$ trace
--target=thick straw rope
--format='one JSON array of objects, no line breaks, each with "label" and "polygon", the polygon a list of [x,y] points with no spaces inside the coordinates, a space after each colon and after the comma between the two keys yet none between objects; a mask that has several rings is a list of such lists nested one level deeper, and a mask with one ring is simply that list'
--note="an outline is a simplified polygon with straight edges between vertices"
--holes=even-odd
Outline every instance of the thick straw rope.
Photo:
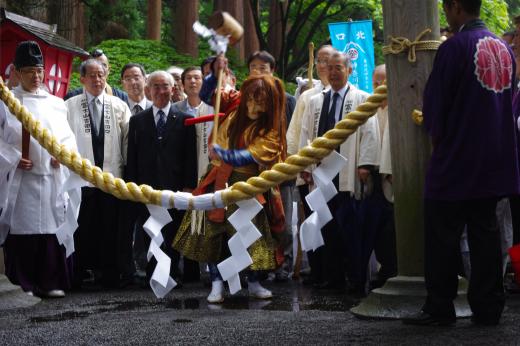
[{"label": "thick straw rope", "polygon": [[[259,177],[253,177],[244,182],[239,182],[222,192],[222,198],[225,205],[229,205],[239,201],[252,198],[285,181],[293,179],[309,165],[318,163],[343,142],[373,115],[387,97],[386,84],[375,89],[374,95],[369,96],[365,103],[359,105],[355,111],[348,113],[347,117],[336,124],[335,128],[325,133],[323,137],[316,138],[310,145],[303,148],[295,155],[289,156],[284,163],[277,164],[270,170],[262,172]],[[147,185],[137,185],[131,181],[127,183],[123,180],[103,171],[99,167],[93,166],[89,160],[83,158],[78,154],[59,144],[56,139],[47,129],[43,129],[40,122],[32,117],[30,113],[14,96],[0,78],[0,97],[10,110],[37,141],[54,157],[71,170],[98,188],[118,198],[149,204],[162,205],[161,201],[162,191],[154,189]],[[170,200],[170,207],[174,206],[175,200]]]},{"label": "thick straw rope", "polygon": [[429,40],[421,41],[422,37],[427,34],[431,33],[431,29],[425,29],[416,37],[414,41],[410,41],[408,38],[402,37],[389,37],[390,43],[389,45],[383,47],[383,55],[394,54],[399,54],[403,52],[408,52],[408,61],[412,63],[416,62],[416,51],[433,50],[437,50],[442,42],[435,40]]}]

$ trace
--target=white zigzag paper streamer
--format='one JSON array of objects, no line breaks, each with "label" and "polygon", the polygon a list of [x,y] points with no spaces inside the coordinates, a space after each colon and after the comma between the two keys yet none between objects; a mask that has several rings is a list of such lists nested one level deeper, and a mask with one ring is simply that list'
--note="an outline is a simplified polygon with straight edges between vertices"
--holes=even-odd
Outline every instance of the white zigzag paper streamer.
[{"label": "white zigzag paper streamer", "polygon": [[[65,222],[56,230],[56,236],[59,244],[64,246],[66,251],[66,257],[69,257],[75,250],[73,236],[78,227],[77,219],[79,214],[79,210],[81,202],[81,187],[89,185],[89,184],[78,175],[71,171],[69,176],[61,188],[60,193],[67,192],[69,198],[68,199],[65,217]],[[64,167],[60,167],[60,169],[68,169]]]},{"label": "white zigzag paper streamer", "polygon": [[143,227],[147,234],[150,236],[151,240],[147,255],[148,262],[152,256],[156,258],[157,264],[150,280],[150,285],[155,295],[159,298],[163,298],[171,290],[178,284],[169,275],[170,272],[171,260],[160,248],[160,247],[164,240],[161,231],[163,227],[172,221],[171,217],[166,208],[161,207],[154,205],[146,204],[150,215]]},{"label": "white zigzag paper streamer", "polygon": [[254,198],[248,200],[236,202],[240,208],[227,219],[233,226],[237,232],[229,239],[228,244],[231,254],[231,256],[217,265],[219,271],[223,280],[228,281],[231,295],[237,293],[241,288],[239,273],[253,263],[252,259],[247,250],[248,247],[261,237],[261,233],[251,221],[264,207]]},{"label": "white zigzag paper streamer", "polygon": [[330,155],[323,159],[321,165],[313,171],[313,179],[317,187],[305,197],[310,209],[314,212],[302,223],[300,230],[300,238],[302,250],[306,251],[315,250],[325,244],[321,232],[321,228],[327,224],[333,217],[328,207],[327,203],[337,194],[337,190],[334,185],[332,180],[346,164],[347,159],[336,151],[332,151]]}]

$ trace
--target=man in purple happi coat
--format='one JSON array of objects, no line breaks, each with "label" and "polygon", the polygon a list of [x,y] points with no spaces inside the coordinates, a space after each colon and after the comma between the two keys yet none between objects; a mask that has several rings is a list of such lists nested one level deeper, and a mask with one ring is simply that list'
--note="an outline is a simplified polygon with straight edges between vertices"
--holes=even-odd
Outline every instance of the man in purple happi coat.
[{"label": "man in purple happi coat", "polygon": [[515,63],[512,52],[505,43],[490,32],[479,18],[481,0],[443,0],[444,12],[454,35],[439,47],[429,79],[425,88],[423,109],[424,125],[432,139],[433,150],[426,177],[424,209],[425,225],[425,280],[427,292],[427,299],[420,313],[404,320],[407,324],[426,325],[452,325],[456,318],[453,300],[457,296],[458,271],[460,260],[460,239],[463,229],[467,225],[472,271],[468,291],[468,300],[473,313],[472,320],[475,324],[498,325],[505,301],[502,272],[502,259],[499,234],[495,212],[497,203],[500,198],[518,193],[520,187],[515,125],[512,109],[512,97],[514,90]]}]

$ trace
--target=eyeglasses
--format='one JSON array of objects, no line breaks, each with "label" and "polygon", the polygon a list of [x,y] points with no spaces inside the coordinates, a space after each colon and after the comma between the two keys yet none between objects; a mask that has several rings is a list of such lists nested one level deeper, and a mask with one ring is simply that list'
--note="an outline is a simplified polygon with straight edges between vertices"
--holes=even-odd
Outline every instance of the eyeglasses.
[{"label": "eyeglasses", "polygon": [[323,65],[323,66],[328,64],[328,60],[324,60],[316,59],[315,62],[316,65]]},{"label": "eyeglasses", "polygon": [[141,76],[135,76],[133,77],[127,77],[123,78],[123,81],[127,82],[138,81],[142,80],[144,78]]},{"label": "eyeglasses", "polygon": [[94,49],[96,50],[93,50],[90,54],[92,58],[96,58],[101,56],[105,54],[104,53],[103,50],[99,49]]}]

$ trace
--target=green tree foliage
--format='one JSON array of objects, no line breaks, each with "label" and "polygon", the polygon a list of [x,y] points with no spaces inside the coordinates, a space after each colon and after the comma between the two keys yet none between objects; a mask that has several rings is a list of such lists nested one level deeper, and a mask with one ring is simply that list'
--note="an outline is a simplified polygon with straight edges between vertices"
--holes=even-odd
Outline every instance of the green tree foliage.
[{"label": "green tree foliage", "polygon": [[[482,3],[481,14],[481,18],[486,24],[490,31],[498,35],[500,35],[509,30],[510,25],[510,21],[508,9],[508,5],[507,1],[503,0],[483,0]],[[440,21],[441,27],[446,27],[448,26],[444,12],[442,6],[442,2],[443,1],[439,0],[439,7]],[[511,3],[516,2],[518,3],[518,1],[510,1]]]},{"label": "green tree foliage", "polygon": [[[108,83],[121,88],[120,79],[120,71],[125,64],[132,62],[142,64],[147,73],[157,70],[163,70],[172,65],[184,67],[194,65],[198,65],[199,61],[193,61],[193,57],[176,53],[174,49],[167,45],[156,41],[146,40],[107,40],[94,47],[101,49],[109,59],[111,71],[109,76]],[[69,90],[80,86],[79,77],[79,73],[74,71]],[[80,61],[75,61],[75,65],[79,65]]]},{"label": "green tree foliage", "polygon": [[97,0],[84,0],[86,11],[86,16],[88,23],[88,29],[87,46],[94,45],[104,40],[121,38],[132,39],[137,39],[145,36],[146,0],[119,0],[115,1]]},{"label": "green tree foliage", "polygon": [[520,0],[506,0],[506,2],[508,5],[508,11],[511,18],[513,18],[519,15],[520,15]]}]

